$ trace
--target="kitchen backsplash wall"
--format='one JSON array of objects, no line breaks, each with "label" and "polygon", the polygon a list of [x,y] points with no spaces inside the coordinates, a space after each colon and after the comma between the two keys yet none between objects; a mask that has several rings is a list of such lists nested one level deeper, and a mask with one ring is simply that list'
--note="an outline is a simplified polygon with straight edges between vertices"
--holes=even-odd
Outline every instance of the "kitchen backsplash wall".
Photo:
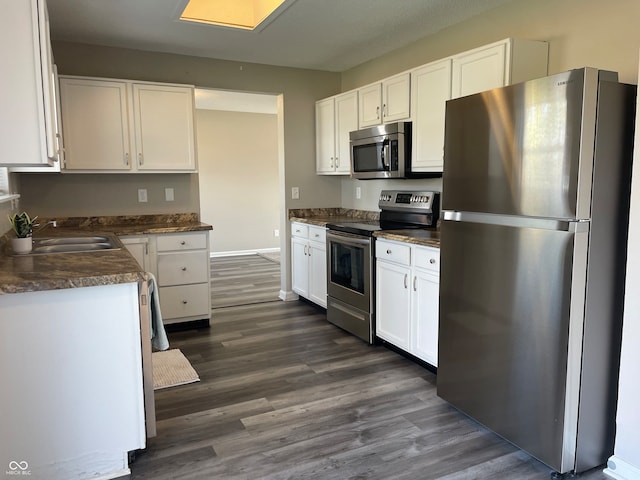
[{"label": "kitchen backsplash wall", "polygon": [[[360,210],[379,211],[378,205],[379,195],[382,190],[422,190],[440,192],[442,191],[442,178],[424,179],[380,180],[356,180],[349,178],[342,179],[342,204],[343,208]],[[360,199],[357,198],[357,189],[360,188]]]},{"label": "kitchen backsplash wall", "polygon": [[[49,217],[62,216],[103,216],[199,212],[199,199],[197,174],[29,174],[20,174],[21,203],[20,208],[26,210],[31,214]],[[147,203],[138,203],[138,189],[147,189]],[[165,200],[165,188],[174,188],[174,201],[169,202]]]}]

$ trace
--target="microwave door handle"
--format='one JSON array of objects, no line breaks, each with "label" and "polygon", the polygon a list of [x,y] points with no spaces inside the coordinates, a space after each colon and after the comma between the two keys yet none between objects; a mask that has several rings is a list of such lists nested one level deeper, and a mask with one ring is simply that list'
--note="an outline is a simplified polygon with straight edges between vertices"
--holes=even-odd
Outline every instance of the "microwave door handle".
[{"label": "microwave door handle", "polygon": [[390,165],[387,161],[389,154],[390,143],[388,138],[385,138],[382,143],[381,152],[381,156],[382,164],[384,168],[386,171],[390,171],[391,166]]}]

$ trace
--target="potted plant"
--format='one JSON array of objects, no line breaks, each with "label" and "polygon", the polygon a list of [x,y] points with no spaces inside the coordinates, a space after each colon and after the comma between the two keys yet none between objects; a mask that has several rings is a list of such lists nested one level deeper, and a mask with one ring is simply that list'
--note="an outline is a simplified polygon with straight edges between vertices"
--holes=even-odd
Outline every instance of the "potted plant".
[{"label": "potted plant", "polygon": [[16,253],[29,253],[32,249],[32,237],[33,229],[37,216],[32,218],[25,212],[8,216],[8,218],[16,237],[11,239],[13,251]]}]

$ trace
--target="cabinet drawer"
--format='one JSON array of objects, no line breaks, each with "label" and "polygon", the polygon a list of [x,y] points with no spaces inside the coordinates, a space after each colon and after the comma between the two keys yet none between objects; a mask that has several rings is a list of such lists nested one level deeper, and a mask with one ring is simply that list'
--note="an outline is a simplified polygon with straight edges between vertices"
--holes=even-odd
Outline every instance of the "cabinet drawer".
[{"label": "cabinet drawer", "polygon": [[157,266],[158,282],[160,286],[166,286],[207,282],[209,280],[208,275],[208,271],[210,267],[207,250],[199,251],[175,253],[158,254]]},{"label": "cabinet drawer", "polygon": [[324,244],[326,241],[326,229],[321,227],[310,226],[308,229],[308,240],[313,241],[319,242]]},{"label": "cabinet drawer", "polygon": [[432,271],[439,274],[440,258],[440,250],[435,248],[423,247],[414,247],[414,263],[416,267],[421,268]]},{"label": "cabinet drawer", "polygon": [[160,287],[159,290],[160,306],[163,319],[167,319],[196,316],[200,315],[209,316],[209,284],[199,284],[182,286]]},{"label": "cabinet drawer", "polygon": [[157,252],[168,251],[202,249],[207,249],[207,232],[198,232],[196,233],[166,234],[157,235]]},{"label": "cabinet drawer", "polygon": [[381,240],[377,240],[375,245],[376,253],[376,258],[404,265],[410,265],[411,253],[410,255],[411,246]]},{"label": "cabinet drawer", "polygon": [[299,237],[307,239],[308,238],[309,230],[309,226],[305,224],[294,222],[291,227],[291,235],[294,237]]}]

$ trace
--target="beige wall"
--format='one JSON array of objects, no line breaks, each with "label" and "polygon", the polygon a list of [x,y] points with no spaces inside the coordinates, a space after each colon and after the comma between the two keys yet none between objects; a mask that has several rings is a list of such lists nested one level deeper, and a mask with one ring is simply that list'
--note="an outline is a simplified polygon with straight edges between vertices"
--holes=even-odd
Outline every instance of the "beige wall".
[{"label": "beige wall", "polygon": [[[43,217],[70,216],[87,216],[136,215],[166,213],[182,213],[199,212],[198,189],[197,174],[63,174],[31,173],[20,175],[21,207],[29,212]],[[137,191],[140,187],[147,190],[148,202],[139,204]],[[174,188],[174,202],[166,202],[164,189],[168,187]]]},{"label": "beige wall", "polygon": [[277,115],[267,114],[205,110],[196,110],[198,149],[201,220],[214,226],[211,236],[211,252],[235,252],[279,248],[279,238],[274,237],[274,229],[280,229],[279,203],[278,146]]},{"label": "beige wall", "polygon": [[[342,90],[346,91],[420,65],[506,38],[517,38],[549,41],[549,74],[586,66],[617,71],[622,82],[637,84],[638,72],[638,50],[640,46],[640,28],[636,25],[640,15],[640,2],[636,0],[515,0],[510,3],[418,41],[408,46],[344,72],[342,76]],[[441,189],[441,180],[394,182],[368,182],[344,178],[342,188],[343,207],[377,210],[377,199],[381,188]],[[359,201],[355,198],[355,188],[361,186],[362,197]]]},{"label": "beige wall", "polygon": [[556,73],[574,68],[588,66],[618,71],[622,82],[637,84],[638,70],[638,49],[640,45],[640,30],[636,24],[640,15],[640,3],[636,0],[515,0],[505,5],[415,42],[408,46],[344,72],[342,76],[342,89],[346,90],[372,82],[401,71],[509,37],[526,39],[543,40],[549,42],[549,73]]}]

